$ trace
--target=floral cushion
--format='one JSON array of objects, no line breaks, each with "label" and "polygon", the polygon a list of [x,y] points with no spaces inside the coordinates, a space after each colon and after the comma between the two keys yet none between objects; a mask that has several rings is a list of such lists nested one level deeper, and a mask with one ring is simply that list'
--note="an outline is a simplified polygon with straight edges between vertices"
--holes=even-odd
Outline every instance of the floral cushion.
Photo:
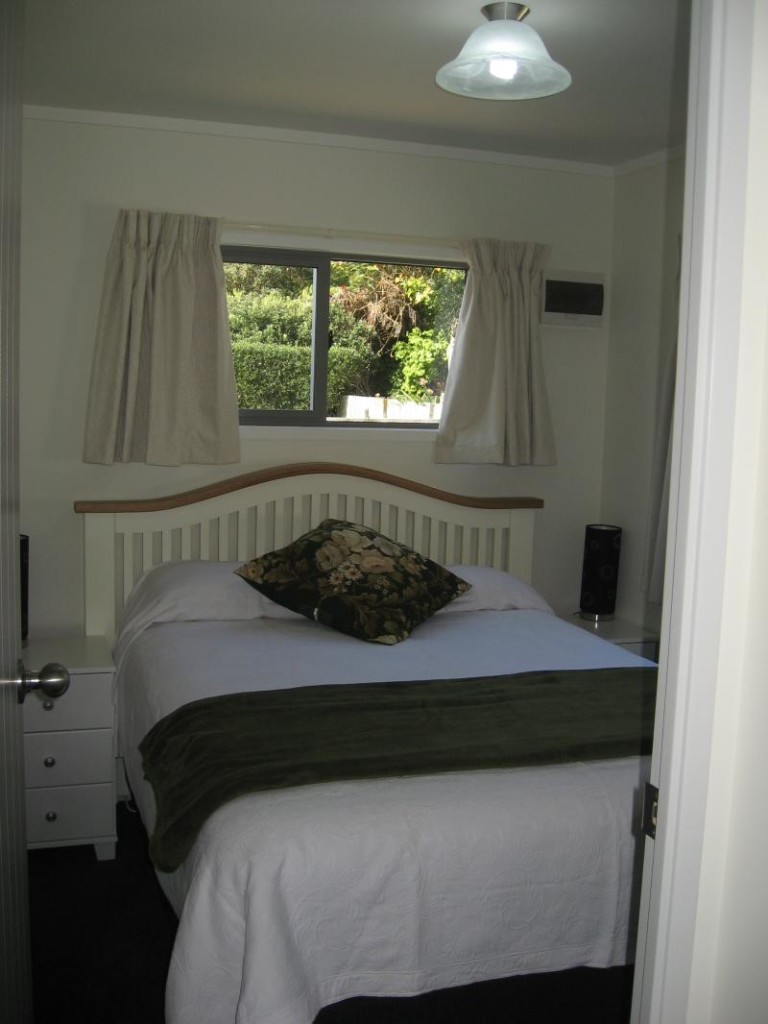
[{"label": "floral cushion", "polygon": [[395,644],[407,638],[415,627],[456,597],[470,589],[470,585],[448,570],[404,545],[385,537],[372,528],[340,520],[328,519],[285,547],[250,561],[234,572],[273,601],[344,633],[369,641],[385,644]]}]

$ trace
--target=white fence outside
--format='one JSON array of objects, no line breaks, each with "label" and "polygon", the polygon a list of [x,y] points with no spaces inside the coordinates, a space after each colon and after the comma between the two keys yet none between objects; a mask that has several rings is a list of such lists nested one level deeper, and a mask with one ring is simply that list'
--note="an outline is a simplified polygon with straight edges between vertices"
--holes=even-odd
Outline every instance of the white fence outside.
[{"label": "white fence outside", "polygon": [[439,401],[421,403],[384,397],[347,395],[344,399],[340,418],[347,420],[364,421],[439,422],[443,403]]}]

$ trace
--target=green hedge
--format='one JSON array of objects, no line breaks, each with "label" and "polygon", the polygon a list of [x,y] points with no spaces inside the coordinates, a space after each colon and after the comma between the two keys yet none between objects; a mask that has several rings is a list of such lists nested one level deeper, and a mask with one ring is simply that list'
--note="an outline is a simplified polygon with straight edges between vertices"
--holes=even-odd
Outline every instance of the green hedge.
[{"label": "green hedge", "polygon": [[307,298],[292,298],[272,293],[263,295],[237,294],[228,298],[228,313],[231,337],[234,343],[250,340],[279,345],[311,345],[312,323],[311,301]]},{"label": "green hedge", "polygon": [[[311,352],[307,346],[262,343],[254,341],[240,341],[232,344],[239,407],[247,409],[276,410],[308,410],[310,406],[310,386]],[[328,351],[328,415],[339,415],[342,395],[366,393],[367,383],[377,358],[366,345],[359,345],[352,347],[333,345]]]},{"label": "green hedge", "polygon": [[[297,345],[310,346],[312,341],[312,302],[309,296],[294,298],[270,292],[263,295],[237,293],[228,297],[228,316],[231,336],[233,343],[249,341],[281,345]],[[362,343],[370,343],[372,331],[336,302],[331,302],[329,310],[329,326],[332,336],[339,345],[352,346]]]}]

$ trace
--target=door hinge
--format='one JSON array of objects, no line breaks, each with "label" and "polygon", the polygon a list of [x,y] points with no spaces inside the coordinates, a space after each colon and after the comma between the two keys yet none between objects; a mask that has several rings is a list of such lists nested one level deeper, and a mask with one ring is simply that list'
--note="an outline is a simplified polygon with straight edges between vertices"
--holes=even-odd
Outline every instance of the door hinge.
[{"label": "door hinge", "polygon": [[658,814],[659,792],[658,788],[649,782],[645,782],[641,828],[642,832],[648,837],[652,839],[656,839],[656,833]]}]

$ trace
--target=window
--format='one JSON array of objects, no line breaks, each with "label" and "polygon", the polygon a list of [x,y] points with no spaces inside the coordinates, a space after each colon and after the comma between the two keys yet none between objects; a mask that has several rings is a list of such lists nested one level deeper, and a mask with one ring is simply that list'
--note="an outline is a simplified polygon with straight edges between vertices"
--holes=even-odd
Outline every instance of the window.
[{"label": "window", "polygon": [[463,265],[390,260],[304,251],[224,245],[222,249],[241,423],[436,427],[438,422],[466,274]]}]

